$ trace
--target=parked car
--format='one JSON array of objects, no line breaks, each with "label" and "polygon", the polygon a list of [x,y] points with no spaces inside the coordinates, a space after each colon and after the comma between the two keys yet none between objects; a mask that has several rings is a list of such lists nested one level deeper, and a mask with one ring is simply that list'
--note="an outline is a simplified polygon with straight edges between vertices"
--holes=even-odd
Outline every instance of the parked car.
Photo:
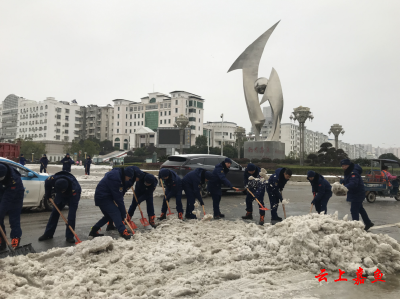
[{"label": "parked car", "polygon": [[[219,155],[195,154],[188,154],[186,155],[177,155],[169,156],[167,161],[162,164],[160,168],[168,168],[173,170],[182,178],[189,172],[197,168],[203,168],[210,171],[213,171],[215,166],[221,162],[227,157]],[[244,182],[243,177],[245,169],[240,165],[233,161],[230,170],[226,178],[231,182],[233,186],[240,189],[244,189]],[[204,196],[207,194],[206,187],[205,185],[202,192]],[[229,190],[229,188],[223,185],[222,190],[225,191]]]},{"label": "parked car", "polygon": [[50,201],[44,197],[45,192],[44,185],[44,181],[50,176],[46,173],[38,173],[20,164],[5,158],[0,158],[0,162],[5,163],[17,170],[21,175],[22,182],[24,186],[25,190],[23,204],[23,208],[32,207],[44,207],[46,210],[51,211],[53,207]]}]

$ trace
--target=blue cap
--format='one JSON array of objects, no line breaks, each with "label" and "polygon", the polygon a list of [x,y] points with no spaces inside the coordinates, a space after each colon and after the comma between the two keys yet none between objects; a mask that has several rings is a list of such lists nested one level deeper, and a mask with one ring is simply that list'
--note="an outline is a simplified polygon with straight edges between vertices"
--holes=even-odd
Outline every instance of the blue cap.
[{"label": "blue cap", "polygon": [[340,161],[340,165],[350,165],[351,163],[352,162],[348,159],[344,159]]},{"label": "blue cap", "polygon": [[6,175],[7,173],[7,166],[3,165],[5,164],[0,163],[0,177],[2,177]]},{"label": "blue cap", "polygon": [[55,188],[56,192],[60,192],[65,191],[68,187],[68,181],[66,179],[62,178],[58,179],[55,183]]},{"label": "blue cap", "polygon": [[133,166],[131,166],[124,168],[125,177],[126,176],[131,178],[135,177],[135,171]]},{"label": "blue cap", "polygon": [[68,153],[66,153],[66,155],[71,155]]},{"label": "blue cap", "polygon": [[230,163],[231,165],[232,161],[230,158],[225,158],[224,162],[226,163]]},{"label": "blue cap", "polygon": [[150,174],[146,174],[144,178],[144,182],[150,184],[152,184],[153,183],[155,178],[154,175]]},{"label": "blue cap", "polygon": [[210,171],[206,171],[205,174],[205,179],[210,180],[211,180],[212,176],[212,173]]},{"label": "blue cap", "polygon": [[311,170],[307,172],[307,177],[315,177],[315,172]]},{"label": "blue cap", "polygon": [[43,154],[43,157],[46,157],[46,154]]},{"label": "blue cap", "polygon": [[252,163],[248,163],[247,168],[248,171],[255,171],[256,169],[256,165],[255,165]]},{"label": "blue cap", "polygon": [[170,171],[168,169],[164,168],[162,168],[159,172],[159,177],[163,179],[166,177],[169,177],[170,175]]},{"label": "blue cap", "polygon": [[23,154],[20,155],[23,156]]}]

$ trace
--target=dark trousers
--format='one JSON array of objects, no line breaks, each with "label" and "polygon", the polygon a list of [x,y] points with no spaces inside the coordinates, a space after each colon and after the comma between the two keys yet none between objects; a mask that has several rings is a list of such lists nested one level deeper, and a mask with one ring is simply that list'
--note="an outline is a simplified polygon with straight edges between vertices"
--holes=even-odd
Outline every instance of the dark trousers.
[{"label": "dark trousers", "polygon": [[272,219],[276,219],[278,217],[277,210],[279,206],[279,202],[280,198],[275,194],[271,192],[266,192],[268,193],[269,201],[270,201],[271,217]]},{"label": "dark trousers", "polygon": [[[12,208],[8,210],[10,229],[11,227],[10,237],[13,238],[21,238],[22,234],[22,232],[20,224],[20,217],[22,208],[22,204],[21,203],[21,207],[16,208]],[[4,219],[0,219],[0,224],[5,234],[6,234],[6,231],[4,223]]]},{"label": "dark trousers", "polygon": [[359,221],[359,214],[361,214],[362,219],[365,225],[369,225],[371,222],[366,211],[363,207],[363,203],[361,202],[351,202],[351,207],[350,211],[352,216],[352,219],[355,220]]},{"label": "dark trousers", "polygon": [[[73,200],[69,200],[69,210],[67,220],[69,225],[75,230],[76,217],[76,213],[80,197],[80,193],[76,194]],[[54,206],[53,208],[50,217],[45,230],[45,235],[49,236],[53,236],[56,230],[60,216],[60,214]],[[62,211],[68,201],[60,199],[56,197],[55,202],[56,206]],[[74,236],[70,229],[66,224],[66,229],[65,238],[73,238]]]},{"label": "dark trousers", "polygon": [[85,166],[85,174],[90,175],[90,165],[86,165],[88,166]]},{"label": "dark trousers", "polygon": [[[253,201],[255,200],[253,196],[248,192],[246,198],[246,211],[249,212],[253,212]],[[264,193],[262,194],[258,194],[254,192],[251,190],[252,192],[263,206],[264,206]],[[265,214],[265,210],[259,210],[261,216],[264,216]],[[257,203],[260,209],[262,207]]]},{"label": "dark trousers", "polygon": [[220,209],[219,207],[222,195],[220,194],[215,194],[211,193],[213,204],[214,217],[217,216],[219,216],[221,214]]},{"label": "dark trousers", "polygon": [[[182,197],[182,190],[178,191],[173,197],[177,198],[176,199],[176,209],[178,213],[183,213],[184,211],[183,212]],[[161,213],[166,213],[168,208],[165,198],[164,198],[161,210]]]},{"label": "dark trousers", "polygon": [[47,167],[47,165],[45,168],[45,166],[41,164],[40,167],[40,173],[42,173],[42,170],[45,174]]},{"label": "dark trousers", "polygon": [[115,225],[119,233],[123,233],[124,232],[126,228],[124,224],[123,223],[121,212],[118,207],[117,207],[113,201],[109,201],[111,202],[103,205],[100,205],[99,207],[104,216],[94,225],[96,228],[100,228],[109,222],[113,222]]},{"label": "dark trousers", "polygon": [[196,200],[195,194],[192,190],[188,188],[184,188],[184,189],[186,196],[187,200],[186,215],[189,215],[190,217],[193,215],[192,213],[194,209],[195,200]]},{"label": "dark trousers", "polygon": [[324,196],[319,200],[314,203],[316,211],[319,213],[322,213],[320,212],[324,211],[326,215],[327,213],[327,206],[328,202],[332,195],[332,193],[327,193],[329,194],[324,194]]},{"label": "dark trousers", "polygon": [[[154,216],[155,215],[154,210],[153,197],[153,193],[149,194],[144,194],[140,196],[137,195],[139,204],[144,201],[146,201],[147,211],[148,217]],[[138,204],[136,201],[135,197],[133,197],[133,200],[131,206],[129,207],[128,214],[132,217],[135,211]]]}]

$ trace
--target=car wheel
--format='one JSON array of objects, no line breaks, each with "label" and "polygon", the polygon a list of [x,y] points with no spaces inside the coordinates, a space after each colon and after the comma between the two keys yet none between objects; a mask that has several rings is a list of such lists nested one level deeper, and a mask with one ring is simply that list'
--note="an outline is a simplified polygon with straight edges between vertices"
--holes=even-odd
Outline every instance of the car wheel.
[{"label": "car wheel", "polygon": [[[44,196],[46,195],[44,195],[42,200],[44,208],[48,211],[52,211],[53,209],[53,205],[49,199]],[[53,193],[52,196],[53,202],[55,199],[55,193]]]},{"label": "car wheel", "polygon": [[373,192],[369,192],[366,196],[367,201],[371,203],[375,202],[376,198],[376,194]]},{"label": "car wheel", "polygon": [[400,190],[395,197],[396,200],[399,201],[400,201]]},{"label": "car wheel", "polygon": [[202,198],[206,198],[209,194],[208,190],[207,189],[207,184],[205,184],[202,186],[201,193]]}]

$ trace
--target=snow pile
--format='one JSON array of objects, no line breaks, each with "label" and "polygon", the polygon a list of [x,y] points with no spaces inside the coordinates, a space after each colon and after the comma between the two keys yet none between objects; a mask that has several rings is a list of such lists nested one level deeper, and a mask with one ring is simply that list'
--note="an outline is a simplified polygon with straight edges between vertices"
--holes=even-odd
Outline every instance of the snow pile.
[{"label": "snow pile", "polygon": [[86,175],[85,175],[81,175],[83,176],[75,176],[75,178],[79,181],[77,182],[88,181],[98,182],[104,177],[100,176]]},{"label": "snow pile", "polygon": [[288,199],[283,199],[282,204],[284,205],[288,205],[290,202],[290,200]]},{"label": "snow pile", "polygon": [[335,182],[332,186],[332,192],[337,196],[346,196],[348,191],[348,189],[343,185],[338,182]]},{"label": "snow pile", "polygon": [[293,298],[297,292],[319,286],[318,280],[313,277],[323,268],[331,271],[344,270],[349,276],[362,266],[367,277],[378,268],[386,275],[400,270],[400,245],[389,236],[366,233],[361,222],[337,220],[337,214],[327,215],[310,214],[304,216],[290,217],[274,226],[268,225],[260,226],[253,223],[248,224],[242,221],[182,221],[175,219],[163,222],[156,229],[143,233],[137,231],[132,240],[113,240],[109,237],[98,238],[67,248],[55,248],[43,253],[0,259],[0,298],[134,298],[172,298],[188,296],[192,298]]}]

